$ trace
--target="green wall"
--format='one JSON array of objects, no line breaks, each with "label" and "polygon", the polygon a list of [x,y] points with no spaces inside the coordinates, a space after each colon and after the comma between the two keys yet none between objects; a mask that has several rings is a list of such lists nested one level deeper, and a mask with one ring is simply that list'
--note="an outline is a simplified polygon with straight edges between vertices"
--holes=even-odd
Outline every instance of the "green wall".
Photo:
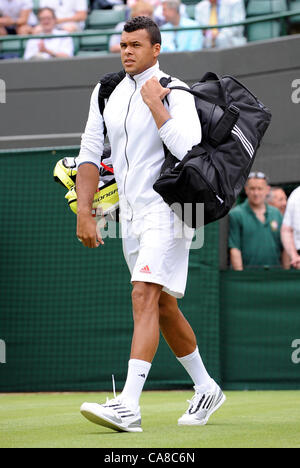
[{"label": "green wall", "polygon": [[[122,252],[120,239],[106,239],[105,246],[97,249],[84,249],[75,236],[76,219],[64,199],[65,189],[53,181],[52,173],[57,160],[68,155],[76,155],[78,149],[56,151],[14,151],[0,154],[0,215],[1,231],[0,254],[0,338],[6,343],[6,364],[0,364],[0,392],[17,391],[40,391],[97,390],[111,389],[111,373],[115,376],[117,388],[121,388],[125,381],[130,350],[132,329],[131,292],[130,277]],[[180,307],[195,328],[203,358],[215,379],[220,380],[218,295],[219,287],[218,258],[218,224],[206,228],[204,249],[190,251],[190,271],[186,297],[180,301]],[[147,388],[177,388],[191,385],[190,379],[162,340],[147,383]]]},{"label": "green wall", "polygon": [[[123,256],[120,239],[106,239],[105,246],[97,249],[84,249],[75,236],[76,219],[64,199],[65,189],[53,181],[52,175],[55,164],[61,157],[76,155],[79,148],[55,151],[49,150],[15,151],[0,153],[0,224],[1,228],[0,259],[0,340],[4,340],[6,347],[6,363],[0,363],[0,392],[96,390],[111,390],[111,373],[115,376],[117,390],[121,389],[125,381],[131,343],[132,323],[130,276]],[[300,271],[265,270],[239,272],[219,271],[219,223],[205,227],[203,248],[190,251],[189,275],[185,299],[179,301],[182,310],[194,328],[203,359],[211,375],[227,389],[300,388]],[[146,389],[185,388],[193,386],[162,338],[146,385]]]}]

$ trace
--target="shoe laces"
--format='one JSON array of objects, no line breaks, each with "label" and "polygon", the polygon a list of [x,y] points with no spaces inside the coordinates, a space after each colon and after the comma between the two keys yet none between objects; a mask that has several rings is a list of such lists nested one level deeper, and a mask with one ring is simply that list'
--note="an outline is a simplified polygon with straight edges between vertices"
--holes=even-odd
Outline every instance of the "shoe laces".
[{"label": "shoe laces", "polygon": [[208,396],[213,392],[209,391],[204,391],[204,393],[201,389],[197,389],[198,388],[194,387],[195,391],[195,393],[192,399],[187,401],[189,404],[189,406],[186,412],[187,413],[189,413],[192,408],[197,407],[197,409],[200,409],[202,405],[206,398],[204,398]]},{"label": "shoe laces", "polygon": [[106,398],[106,402],[105,405],[110,406],[115,404],[119,404],[121,403],[121,399],[119,397],[118,398],[116,393],[115,382],[114,376],[112,373],[112,382],[113,392],[114,398],[110,399],[109,397]]}]

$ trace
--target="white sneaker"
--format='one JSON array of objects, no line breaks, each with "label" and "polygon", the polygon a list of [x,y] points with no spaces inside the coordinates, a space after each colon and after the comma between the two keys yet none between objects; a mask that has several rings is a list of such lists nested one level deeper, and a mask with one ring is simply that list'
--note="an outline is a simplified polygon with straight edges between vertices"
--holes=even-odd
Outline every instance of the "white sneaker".
[{"label": "white sneaker", "polygon": [[86,402],[82,404],[80,411],[82,415],[92,422],[111,429],[122,432],[142,432],[141,421],[140,406],[135,410],[133,410],[122,401],[120,397],[111,400],[107,399],[106,403],[101,405],[96,403],[90,403]]},{"label": "white sneaker", "polygon": [[223,393],[219,386],[214,382],[213,390],[204,393],[196,387],[194,387],[195,391],[195,395],[193,396],[192,400],[188,400],[189,406],[187,410],[183,415],[178,421],[178,425],[205,425],[208,421],[209,417],[226,401],[226,397]]}]

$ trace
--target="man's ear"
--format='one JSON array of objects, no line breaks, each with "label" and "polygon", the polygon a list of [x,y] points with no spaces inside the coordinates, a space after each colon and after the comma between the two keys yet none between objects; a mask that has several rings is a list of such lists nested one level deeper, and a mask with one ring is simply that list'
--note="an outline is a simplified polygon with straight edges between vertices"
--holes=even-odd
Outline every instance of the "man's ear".
[{"label": "man's ear", "polygon": [[157,57],[159,56],[161,49],[161,45],[159,43],[155,43],[157,44],[154,44],[153,49],[154,47],[154,56]]}]

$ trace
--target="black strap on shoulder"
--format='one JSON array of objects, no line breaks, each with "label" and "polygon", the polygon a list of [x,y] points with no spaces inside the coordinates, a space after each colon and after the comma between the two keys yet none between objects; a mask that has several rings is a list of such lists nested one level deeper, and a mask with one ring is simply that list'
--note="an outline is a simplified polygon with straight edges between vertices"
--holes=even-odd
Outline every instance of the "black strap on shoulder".
[{"label": "black strap on shoulder", "polygon": [[[204,76],[199,83],[205,83],[209,81],[213,81],[219,85],[219,96],[217,97],[208,96],[203,92],[194,90],[186,87],[180,86],[174,86],[170,87],[171,90],[176,89],[185,91],[203,100],[212,104],[218,105],[222,107],[226,107],[225,92],[222,80],[219,76],[212,72],[207,72]],[[169,78],[161,78],[160,83],[163,87],[167,87],[172,80],[170,76]]]},{"label": "black strap on shoulder", "polygon": [[[104,111],[105,105],[105,100],[108,99],[118,84],[125,78],[126,74],[124,70],[119,71],[121,72],[115,73],[109,73],[103,76],[99,81],[100,85],[98,96],[98,100],[99,110],[102,116]],[[104,136],[107,132],[106,127],[104,122]]]},{"label": "black strap on shoulder", "polygon": [[[172,81],[172,77],[170,76],[168,77],[162,77],[159,81],[159,82],[163,88],[164,87],[167,88],[169,83]],[[164,99],[167,103],[169,107],[169,105],[168,96],[167,98],[167,95]]]},{"label": "black strap on shoulder", "polygon": [[103,113],[105,105],[105,99],[108,99],[116,87],[124,78],[126,74],[124,70],[119,71],[121,72],[115,73],[109,73],[103,76],[100,80],[100,85],[99,92],[98,96],[99,108],[101,115],[103,115]]}]

